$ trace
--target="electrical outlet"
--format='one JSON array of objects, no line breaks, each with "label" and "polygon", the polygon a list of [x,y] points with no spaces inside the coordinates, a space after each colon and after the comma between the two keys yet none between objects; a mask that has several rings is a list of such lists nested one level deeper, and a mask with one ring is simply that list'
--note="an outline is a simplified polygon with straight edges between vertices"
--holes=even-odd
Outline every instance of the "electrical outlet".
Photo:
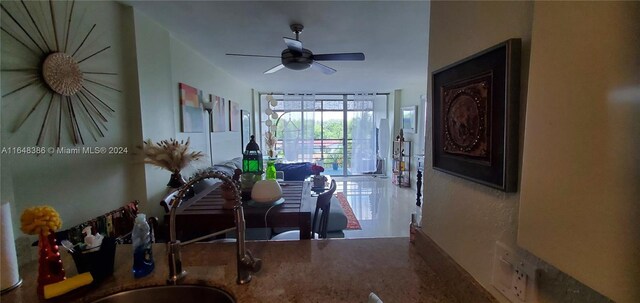
[{"label": "electrical outlet", "polygon": [[520,268],[516,267],[515,271],[513,272],[511,284],[513,293],[521,302],[526,302],[527,279],[528,275],[524,273],[524,271]]},{"label": "electrical outlet", "polygon": [[533,303],[537,302],[536,285],[536,268],[526,261],[523,257],[519,255],[502,243],[496,242],[494,257],[492,283],[502,294],[512,302],[517,303]]}]

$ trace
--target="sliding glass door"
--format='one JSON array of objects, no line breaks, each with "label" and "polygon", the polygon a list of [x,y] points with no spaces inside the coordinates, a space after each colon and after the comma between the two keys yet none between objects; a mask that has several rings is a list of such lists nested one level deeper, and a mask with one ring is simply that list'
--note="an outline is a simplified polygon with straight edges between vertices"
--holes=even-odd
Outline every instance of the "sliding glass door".
[{"label": "sliding glass door", "polygon": [[[293,162],[304,161],[319,163],[325,168],[325,174],[337,176],[346,176],[379,173],[379,159],[377,149],[378,143],[376,123],[381,118],[386,118],[386,95],[366,94],[322,94],[310,95],[288,94],[270,94],[260,96],[261,123],[263,131],[270,130],[276,135],[277,141],[276,154],[285,161]],[[384,117],[374,111],[376,102],[384,104]]]}]

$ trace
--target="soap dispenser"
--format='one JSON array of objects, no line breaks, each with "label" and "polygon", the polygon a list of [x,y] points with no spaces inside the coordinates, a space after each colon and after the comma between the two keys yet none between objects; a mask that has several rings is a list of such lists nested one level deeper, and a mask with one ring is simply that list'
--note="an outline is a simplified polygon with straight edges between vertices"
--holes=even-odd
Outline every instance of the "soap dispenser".
[{"label": "soap dispenser", "polygon": [[132,243],[134,252],[133,255],[133,269],[134,277],[137,278],[143,277],[151,273],[154,268],[154,262],[152,253],[150,228],[147,222],[145,214],[138,214],[135,220],[132,232]]}]

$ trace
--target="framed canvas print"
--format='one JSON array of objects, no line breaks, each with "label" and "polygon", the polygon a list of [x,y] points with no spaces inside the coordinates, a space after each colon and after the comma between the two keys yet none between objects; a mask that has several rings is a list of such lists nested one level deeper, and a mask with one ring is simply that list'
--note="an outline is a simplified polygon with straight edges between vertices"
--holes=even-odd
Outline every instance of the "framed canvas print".
[{"label": "framed canvas print", "polygon": [[409,107],[405,107],[401,108],[402,112],[402,128],[404,132],[411,133],[416,133],[417,124],[416,117],[417,110],[417,106],[407,106]]},{"label": "framed canvas print", "polygon": [[507,192],[515,192],[517,187],[517,177],[520,77],[520,39],[511,39],[434,72],[432,76],[433,90],[433,168],[454,175]]},{"label": "framed canvas print", "polygon": [[249,142],[250,141],[251,129],[252,129],[251,124],[251,114],[250,112],[245,110],[241,110],[241,139],[242,149],[241,149],[244,153],[245,148]]},{"label": "framed canvas print", "polygon": [[226,105],[226,101],[224,98],[214,95],[212,95],[213,108],[212,113],[212,132],[224,132],[228,129],[226,115],[227,117]]},{"label": "framed canvas print", "polygon": [[240,120],[241,118],[240,113],[240,109],[238,103],[230,101],[229,102],[229,130],[233,132],[239,132],[240,130],[241,125]]},{"label": "framed canvas print", "polygon": [[182,132],[193,133],[200,133],[204,131],[203,112],[201,105],[202,92],[200,92],[195,88],[183,83],[179,83],[180,97],[180,101],[182,124]]}]

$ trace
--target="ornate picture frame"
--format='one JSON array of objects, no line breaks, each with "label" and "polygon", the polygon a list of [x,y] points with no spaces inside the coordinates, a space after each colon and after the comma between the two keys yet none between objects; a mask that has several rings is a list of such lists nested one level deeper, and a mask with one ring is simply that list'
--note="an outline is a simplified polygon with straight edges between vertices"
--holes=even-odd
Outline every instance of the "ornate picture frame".
[{"label": "ornate picture frame", "polygon": [[506,41],[436,71],[432,72],[433,94],[433,168],[457,176],[507,192],[517,191],[519,111],[520,77],[520,57],[521,39],[510,39]]}]

